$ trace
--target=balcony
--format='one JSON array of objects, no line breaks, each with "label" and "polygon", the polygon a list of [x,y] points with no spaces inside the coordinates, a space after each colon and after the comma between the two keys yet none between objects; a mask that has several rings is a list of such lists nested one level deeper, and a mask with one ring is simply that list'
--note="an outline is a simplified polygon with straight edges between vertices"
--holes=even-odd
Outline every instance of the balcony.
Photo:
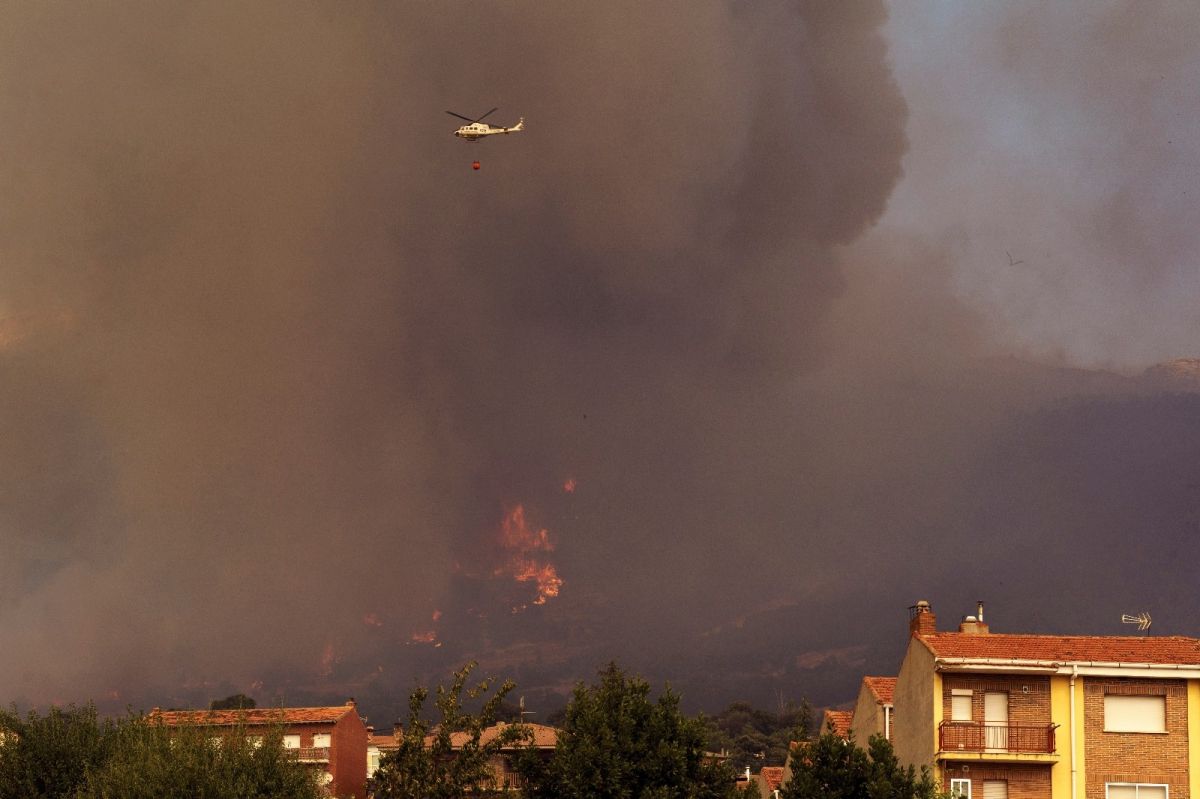
[{"label": "balcony", "polygon": [[1040,760],[1045,758],[1024,756],[1055,755],[1055,729],[1057,725],[1051,724],[1032,725],[1020,724],[960,722],[944,721],[939,726],[939,748],[941,757],[952,757],[958,754],[977,754],[983,759],[1007,760],[1016,759],[1027,759]]},{"label": "balcony", "polygon": [[302,763],[328,763],[330,759],[330,747],[302,747],[300,748],[290,748],[285,750],[290,756],[295,758]]}]

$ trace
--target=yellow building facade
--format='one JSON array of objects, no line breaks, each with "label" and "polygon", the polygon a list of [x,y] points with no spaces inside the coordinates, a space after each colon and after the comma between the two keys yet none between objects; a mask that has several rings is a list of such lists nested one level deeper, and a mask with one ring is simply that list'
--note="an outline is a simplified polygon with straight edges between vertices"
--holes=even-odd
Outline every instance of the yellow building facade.
[{"label": "yellow building facade", "polygon": [[893,745],[901,763],[931,767],[943,788],[965,799],[1183,799],[1200,798],[1200,645],[1199,639],[1178,637],[1051,636],[994,634],[979,616],[966,616],[955,632],[938,632],[932,606],[921,602],[910,609],[910,640],[894,689]]}]

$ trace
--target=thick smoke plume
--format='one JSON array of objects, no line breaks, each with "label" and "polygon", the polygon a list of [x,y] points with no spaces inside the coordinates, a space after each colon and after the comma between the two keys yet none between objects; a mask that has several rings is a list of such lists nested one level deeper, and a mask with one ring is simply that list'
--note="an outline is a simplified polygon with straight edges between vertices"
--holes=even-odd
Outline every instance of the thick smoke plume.
[{"label": "thick smoke plume", "polygon": [[[1033,261],[1034,251],[972,227],[984,213],[1045,247],[1048,234],[1013,192],[981,188],[978,215],[946,183],[981,170],[936,120],[937,87],[912,85],[919,32],[878,3],[715,2],[503,4],[17,4],[0,9],[0,179],[7,188],[0,212],[0,618],[0,680],[20,703],[99,698],[117,706],[198,703],[236,690],[293,702],[365,698],[367,710],[389,715],[414,681],[476,656],[548,701],[611,657],[683,687],[693,704],[784,693],[836,700],[853,668],[891,669],[910,601],[996,601],[1012,629],[1099,625],[1126,595],[1044,596],[1055,558],[1076,554],[1080,591],[1119,580],[1131,550],[1144,554],[1127,596],[1184,599],[1154,568],[1193,556],[1190,481],[1175,470],[1196,461],[1198,407],[1187,385],[1035,365],[1007,354],[1057,352],[1092,365],[1160,355],[1147,335],[1135,348],[1082,340],[1089,327],[1042,313],[1024,330],[1018,307],[1081,295],[1049,278],[990,283],[963,258],[983,245]],[[1158,161],[1117,160],[1130,188],[1088,205],[1086,184],[1064,190],[1065,212],[1100,223],[1127,264],[1164,252],[1159,278],[1196,256],[1184,213],[1139,227],[1120,208],[1138,206]],[[946,18],[1000,52],[991,68],[1036,110],[1080,98],[1077,75],[1041,86],[1036,67],[1071,21],[1053,19],[1015,64],[1003,48],[1031,24],[1016,10],[989,24]],[[471,117],[495,106],[497,124],[527,118],[524,133],[471,145],[453,138],[448,109]],[[1072,277],[1104,294],[1140,280],[1063,249]],[[1127,123],[1110,114],[1097,127],[1112,142]],[[1158,54],[1164,68],[1190,57],[1180,46]]]}]

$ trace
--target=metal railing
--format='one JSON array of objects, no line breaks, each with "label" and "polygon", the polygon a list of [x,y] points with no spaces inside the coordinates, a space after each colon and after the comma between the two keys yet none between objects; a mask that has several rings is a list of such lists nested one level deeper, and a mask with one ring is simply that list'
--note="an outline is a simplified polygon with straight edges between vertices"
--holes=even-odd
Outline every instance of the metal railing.
[{"label": "metal railing", "polygon": [[1039,725],[943,721],[939,728],[939,747],[941,751],[1048,753],[1055,753],[1055,724]]},{"label": "metal railing", "polygon": [[330,747],[302,747],[300,748],[290,748],[285,750],[290,756],[295,758],[301,762],[313,762],[324,763],[329,762],[330,756]]}]

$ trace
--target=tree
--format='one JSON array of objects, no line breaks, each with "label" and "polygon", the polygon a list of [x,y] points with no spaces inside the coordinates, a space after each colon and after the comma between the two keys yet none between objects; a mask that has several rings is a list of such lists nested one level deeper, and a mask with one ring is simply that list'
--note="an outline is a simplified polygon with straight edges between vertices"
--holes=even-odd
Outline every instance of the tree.
[{"label": "tree", "polygon": [[710,751],[725,751],[733,768],[738,771],[747,766],[756,771],[762,766],[781,766],[786,762],[791,742],[808,740],[812,717],[812,708],[806,699],[797,704],[790,702],[782,706],[778,714],[755,708],[745,702],[734,702],[715,717],[701,717],[706,727],[706,744]]},{"label": "tree", "polygon": [[112,743],[113,723],[99,720],[95,707],[89,704],[84,706],[52,707],[44,716],[33,710],[24,716],[18,714],[15,707],[8,711],[0,710],[0,733],[4,736],[0,748],[0,799],[53,799],[72,796],[82,783],[87,772],[98,767],[107,760]]},{"label": "tree", "polygon": [[531,795],[559,799],[726,799],[735,795],[734,777],[728,767],[711,762],[705,755],[705,730],[702,721],[686,717],[680,712],[678,696],[667,687],[654,702],[650,698],[650,685],[640,678],[628,676],[613,662],[599,673],[599,682],[593,686],[576,685],[552,760],[540,769],[532,756],[519,761]]},{"label": "tree", "polygon": [[213,731],[195,727],[172,731],[134,715],[115,720],[99,719],[93,705],[81,707],[52,708],[44,716],[32,710],[26,716],[0,711],[0,731],[5,735],[0,747],[0,799],[149,799],[166,796],[217,797],[224,799],[317,799],[323,795],[311,772],[288,756],[282,746],[282,729],[276,731],[257,744],[241,727],[223,731],[214,746]]},{"label": "tree", "polygon": [[283,747],[283,727],[272,728],[260,737],[239,726],[220,730],[202,727],[169,728],[136,719],[116,725],[111,755],[99,769],[89,771],[76,799],[157,799],[161,797],[195,797],[199,799],[319,799],[324,796],[313,772],[293,759]]},{"label": "tree", "polygon": [[871,736],[866,751],[855,744],[852,736],[848,739],[842,738],[830,731],[826,731],[816,739],[799,748],[792,754],[792,777],[782,788],[782,799],[935,799],[938,795],[936,786],[927,768],[922,768],[919,778],[913,766],[901,767],[895,756],[890,743],[880,735]]},{"label": "tree", "polygon": [[256,701],[252,698],[241,693],[237,693],[221,699],[213,700],[210,703],[210,710],[237,710],[252,709],[256,707]]},{"label": "tree", "polygon": [[[489,761],[506,748],[531,737],[528,728],[518,724],[507,725],[486,741],[482,740],[484,730],[496,723],[497,715],[505,698],[515,686],[507,680],[487,696],[496,680],[489,678],[468,689],[467,682],[477,663],[471,662],[455,673],[451,686],[438,686],[435,705],[441,716],[440,722],[432,728],[422,717],[429,691],[422,687],[414,690],[409,699],[409,717],[396,752],[385,755],[369,786],[369,792],[377,799],[453,799],[467,794],[484,793],[495,787]],[[462,699],[464,692],[469,700],[486,697],[478,714],[473,714],[464,709]]]}]

